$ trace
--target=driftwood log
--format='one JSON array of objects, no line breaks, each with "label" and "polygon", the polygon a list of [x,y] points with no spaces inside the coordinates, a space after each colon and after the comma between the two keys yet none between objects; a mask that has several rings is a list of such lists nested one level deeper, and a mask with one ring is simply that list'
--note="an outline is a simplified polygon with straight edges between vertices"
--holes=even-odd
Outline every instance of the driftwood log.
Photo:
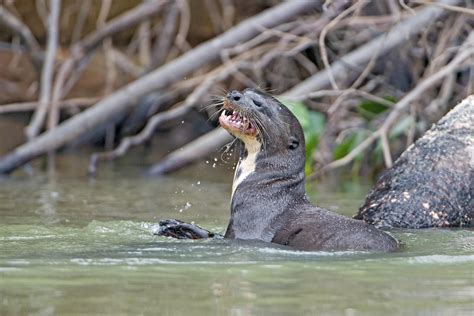
[{"label": "driftwood log", "polygon": [[444,227],[473,226],[474,220],[474,94],[459,104],[436,124],[421,138],[401,155],[392,167],[381,176],[366,199],[355,218],[363,220],[380,228],[389,228],[393,227],[410,228]]}]

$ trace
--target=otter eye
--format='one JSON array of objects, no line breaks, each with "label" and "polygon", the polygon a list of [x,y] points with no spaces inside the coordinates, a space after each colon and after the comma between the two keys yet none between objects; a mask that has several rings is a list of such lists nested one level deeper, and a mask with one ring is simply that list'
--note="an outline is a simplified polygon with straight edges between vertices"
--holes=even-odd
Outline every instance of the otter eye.
[{"label": "otter eye", "polygon": [[256,100],[252,100],[254,105],[258,107],[261,107],[262,106],[262,102]]}]

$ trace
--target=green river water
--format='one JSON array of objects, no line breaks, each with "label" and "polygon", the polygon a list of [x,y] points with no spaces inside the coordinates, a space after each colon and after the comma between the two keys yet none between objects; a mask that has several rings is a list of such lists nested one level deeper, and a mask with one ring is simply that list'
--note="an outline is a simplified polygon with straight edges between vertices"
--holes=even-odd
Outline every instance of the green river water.
[{"label": "green river water", "polygon": [[[29,178],[20,175],[0,181],[0,315],[250,315],[474,315],[474,229],[434,229],[391,232],[404,243],[404,249],[398,253],[384,254],[346,252],[299,252],[264,245],[223,240],[183,241],[152,236],[152,224],[163,218],[176,218],[195,222],[210,230],[224,232],[228,218],[232,173],[222,167],[212,168],[213,161],[162,179],[147,179],[124,163],[106,167],[97,180],[90,180],[83,173],[86,167],[61,166],[71,172],[51,176],[39,175]],[[353,215],[371,186],[358,182],[331,183],[325,181],[308,187],[308,194],[315,203],[346,215]]]}]

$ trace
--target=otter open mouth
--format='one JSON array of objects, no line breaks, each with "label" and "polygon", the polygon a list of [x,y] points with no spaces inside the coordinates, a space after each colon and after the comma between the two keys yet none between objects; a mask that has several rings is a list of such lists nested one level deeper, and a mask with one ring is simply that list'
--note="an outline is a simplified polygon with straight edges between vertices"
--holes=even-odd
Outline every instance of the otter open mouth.
[{"label": "otter open mouth", "polygon": [[232,107],[227,100],[224,103],[224,108],[219,118],[219,122],[222,127],[232,133],[245,134],[245,135],[254,136],[257,134],[257,130],[250,120],[241,113]]}]

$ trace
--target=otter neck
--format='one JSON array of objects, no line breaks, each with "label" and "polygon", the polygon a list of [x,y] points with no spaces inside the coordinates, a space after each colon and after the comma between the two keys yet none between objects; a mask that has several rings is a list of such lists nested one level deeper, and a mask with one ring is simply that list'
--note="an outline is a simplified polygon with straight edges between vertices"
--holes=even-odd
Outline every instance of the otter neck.
[{"label": "otter neck", "polygon": [[255,171],[256,167],[256,163],[257,157],[260,152],[262,148],[261,143],[255,138],[249,138],[244,142],[245,146],[245,150],[241,151],[238,163],[235,170],[233,182],[232,187],[232,194],[231,199],[233,198],[235,190],[236,190],[240,183],[244,181],[247,177]]},{"label": "otter neck", "polygon": [[241,151],[240,157],[235,172],[232,190],[231,209],[231,218],[225,237],[241,239],[257,239],[270,242],[279,228],[277,223],[285,222],[278,219],[285,215],[288,210],[293,209],[296,204],[309,203],[306,197],[304,185],[304,158],[292,159],[280,151],[269,152],[264,149],[256,137],[251,139],[242,139],[245,149]]}]

